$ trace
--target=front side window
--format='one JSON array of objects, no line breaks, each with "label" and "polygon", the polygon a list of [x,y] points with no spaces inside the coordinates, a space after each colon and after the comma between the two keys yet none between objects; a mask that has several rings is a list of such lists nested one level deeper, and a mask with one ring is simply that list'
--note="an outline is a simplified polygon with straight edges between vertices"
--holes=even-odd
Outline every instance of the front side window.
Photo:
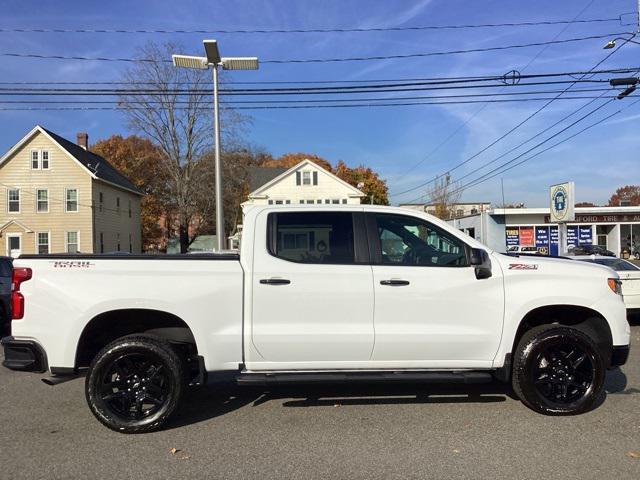
[{"label": "front side window", "polygon": [[37,205],[36,206],[38,213],[45,213],[49,211],[49,207],[48,190],[46,189],[37,189],[36,192]]},{"label": "front side window", "polygon": [[79,232],[75,231],[66,232],[66,253],[78,253],[79,249]]},{"label": "front side window", "polygon": [[278,258],[300,263],[321,264],[350,264],[355,262],[354,243],[354,234],[352,214],[347,212],[342,213],[330,212],[293,212],[289,213],[271,214],[270,218],[272,231],[270,237],[270,252]]},{"label": "front side window", "polygon": [[49,234],[48,232],[37,232],[37,250],[38,254],[46,254],[50,253],[50,249]]},{"label": "front side window", "polygon": [[8,189],[8,213],[20,213],[20,189]]},{"label": "front side window", "polygon": [[463,242],[452,235],[418,218],[389,214],[376,214],[377,230],[380,242],[382,264],[416,266],[467,266],[466,250]]},{"label": "front side window", "polygon": [[65,208],[66,212],[78,212],[78,193],[77,189],[66,189],[66,195]]}]

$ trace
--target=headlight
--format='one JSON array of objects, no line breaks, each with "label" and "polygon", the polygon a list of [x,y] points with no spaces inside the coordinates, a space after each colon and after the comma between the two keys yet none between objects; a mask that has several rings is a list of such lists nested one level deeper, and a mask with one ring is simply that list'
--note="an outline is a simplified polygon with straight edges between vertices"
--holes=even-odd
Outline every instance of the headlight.
[{"label": "headlight", "polygon": [[609,288],[615,293],[619,295],[622,295],[622,282],[618,279],[612,278],[608,278],[607,281]]}]

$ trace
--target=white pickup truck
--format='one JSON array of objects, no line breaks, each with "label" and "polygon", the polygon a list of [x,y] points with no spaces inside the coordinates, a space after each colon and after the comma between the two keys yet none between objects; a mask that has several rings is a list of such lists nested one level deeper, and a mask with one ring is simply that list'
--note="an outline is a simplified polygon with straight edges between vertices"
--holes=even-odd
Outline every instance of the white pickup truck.
[{"label": "white pickup truck", "polygon": [[23,256],[14,262],[11,334],[3,339],[6,368],[52,373],[49,382],[86,372],[86,397],[91,411],[106,426],[120,432],[144,432],[160,428],[178,405],[186,386],[229,380],[242,384],[379,381],[478,383],[496,379],[512,383],[516,393],[528,407],[545,414],[576,414],[592,408],[602,392],[606,369],[626,363],[631,337],[617,273],[603,266],[567,260],[498,254],[434,217],[399,207],[347,206],[254,207],[246,215],[240,254],[153,256],[57,255]]}]

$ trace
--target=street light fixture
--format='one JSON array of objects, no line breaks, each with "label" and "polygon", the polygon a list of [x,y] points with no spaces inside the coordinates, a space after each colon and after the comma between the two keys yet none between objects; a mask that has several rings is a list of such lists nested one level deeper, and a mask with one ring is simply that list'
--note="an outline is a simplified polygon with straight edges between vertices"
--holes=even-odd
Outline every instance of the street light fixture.
[{"label": "street light fixture", "polygon": [[216,207],[216,225],[217,247],[218,252],[224,250],[225,244],[224,212],[223,207],[222,178],[222,172],[220,154],[220,141],[218,79],[218,66],[226,70],[257,70],[259,66],[258,57],[220,57],[216,40],[203,40],[205,57],[181,55],[172,55],[172,60],[175,67],[197,69],[202,70],[212,68],[213,72],[214,127],[214,138],[215,168],[216,180],[215,185]]}]

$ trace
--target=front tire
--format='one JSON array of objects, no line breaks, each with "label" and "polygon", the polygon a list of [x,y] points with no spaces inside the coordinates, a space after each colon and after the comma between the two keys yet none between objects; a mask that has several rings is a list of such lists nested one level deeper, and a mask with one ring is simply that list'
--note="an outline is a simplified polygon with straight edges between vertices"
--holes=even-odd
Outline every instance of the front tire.
[{"label": "front tire", "polygon": [[524,334],[515,352],[512,383],[515,392],[524,404],[537,412],[548,415],[571,415],[583,413],[592,409],[603,393],[606,370],[605,362],[594,340],[582,331],[569,327],[557,325],[544,325],[532,329]]},{"label": "front tire", "polygon": [[108,428],[123,433],[144,433],[160,429],[179,404],[186,385],[185,364],[167,341],[159,338],[139,335],[130,335],[115,340],[102,349],[91,362],[85,381],[85,392],[88,405],[95,417]]}]

